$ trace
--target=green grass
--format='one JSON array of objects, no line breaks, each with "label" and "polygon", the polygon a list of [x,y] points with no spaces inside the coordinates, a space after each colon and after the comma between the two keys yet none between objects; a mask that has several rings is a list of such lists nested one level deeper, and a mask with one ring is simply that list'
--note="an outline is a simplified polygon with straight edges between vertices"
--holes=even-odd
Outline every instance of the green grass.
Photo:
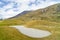
[{"label": "green grass", "polygon": [[[51,32],[53,34],[51,36],[47,37],[47,39],[42,38],[44,39],[42,40],[60,40],[60,23],[54,22],[43,20],[34,20],[26,23],[27,27],[32,28],[34,28],[43,30],[47,30]],[[40,38],[40,40],[41,40],[41,39]]]},{"label": "green grass", "polygon": [[[60,40],[60,30],[59,26],[60,28],[60,23],[53,22],[44,20],[33,20],[31,21],[30,21],[25,24],[23,24],[27,27],[39,29],[44,30],[45,30],[49,31],[53,34],[49,36],[44,38],[32,38],[24,35],[16,29],[15,28],[11,28],[8,26],[0,26],[0,40]],[[10,25],[11,25],[11,24],[10,23]]]}]

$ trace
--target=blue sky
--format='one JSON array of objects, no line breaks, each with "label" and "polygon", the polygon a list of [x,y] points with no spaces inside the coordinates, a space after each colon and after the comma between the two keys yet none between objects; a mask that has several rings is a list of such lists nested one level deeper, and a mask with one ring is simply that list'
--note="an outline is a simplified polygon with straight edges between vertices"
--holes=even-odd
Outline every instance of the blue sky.
[{"label": "blue sky", "polygon": [[51,5],[58,3],[60,3],[60,0],[0,0],[0,16],[1,14],[3,19],[12,17],[24,11],[32,10],[36,10],[42,8],[44,8]]}]

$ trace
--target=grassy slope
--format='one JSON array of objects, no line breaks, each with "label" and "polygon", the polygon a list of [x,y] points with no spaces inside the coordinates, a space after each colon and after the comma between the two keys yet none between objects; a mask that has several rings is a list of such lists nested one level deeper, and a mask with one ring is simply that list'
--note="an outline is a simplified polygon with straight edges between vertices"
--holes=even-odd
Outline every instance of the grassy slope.
[{"label": "grassy slope", "polygon": [[[45,38],[41,38],[35,39],[37,38],[31,38],[24,35],[20,33],[17,29],[13,28],[5,27],[6,26],[0,27],[0,40],[58,40],[56,39],[60,40],[60,35],[59,37],[60,33],[59,30],[60,30],[59,26],[60,27],[59,23],[60,25],[60,23],[53,22],[42,20],[37,20],[39,21],[35,20],[33,21],[27,22],[25,25],[28,27],[35,28],[39,29],[46,30],[50,31],[52,34],[51,36]],[[58,27],[57,28],[57,26],[58,26]]]},{"label": "grassy slope", "polygon": [[[27,13],[23,15],[19,16],[15,18],[4,20],[0,22],[0,40],[55,40],[60,40],[60,20],[59,16],[60,18],[60,13],[58,9],[59,9],[59,4],[57,5],[58,4],[51,6],[50,6],[46,8],[42,9],[41,9]],[[36,39],[37,38],[31,38],[24,35],[19,32],[17,32],[19,31],[14,28],[11,28],[7,27],[12,25],[26,25],[28,27],[37,28],[38,29],[47,30],[51,32],[53,34],[50,36],[45,38],[41,38],[41,39],[40,38]],[[57,12],[57,10],[58,10],[58,11]]]}]

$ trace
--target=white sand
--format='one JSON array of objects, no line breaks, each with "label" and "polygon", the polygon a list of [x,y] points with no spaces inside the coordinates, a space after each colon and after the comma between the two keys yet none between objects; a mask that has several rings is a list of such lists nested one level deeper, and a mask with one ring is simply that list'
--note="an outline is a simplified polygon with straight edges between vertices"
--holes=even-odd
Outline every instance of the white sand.
[{"label": "white sand", "polygon": [[48,31],[36,29],[31,28],[27,28],[23,26],[12,26],[10,27],[15,27],[17,29],[23,34],[30,37],[37,38],[41,38],[46,37],[51,35],[52,34]]}]

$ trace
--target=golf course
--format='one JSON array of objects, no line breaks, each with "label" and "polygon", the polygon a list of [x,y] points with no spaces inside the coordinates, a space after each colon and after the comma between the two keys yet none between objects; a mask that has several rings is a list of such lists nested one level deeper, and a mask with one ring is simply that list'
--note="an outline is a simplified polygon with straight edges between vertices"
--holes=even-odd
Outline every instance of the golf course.
[{"label": "golf course", "polygon": [[[11,18],[5,19],[4,20],[2,19],[2,20],[0,20],[0,40],[60,40],[60,3],[52,5],[42,9],[39,9],[34,11],[30,11],[28,12],[28,11],[25,11],[20,14],[17,15]],[[21,25],[22,25],[22,28],[21,28]],[[45,32],[47,33],[45,34]],[[35,29],[37,29],[35,30]],[[38,30],[40,30],[38,31]],[[29,35],[29,34],[31,34]],[[41,35],[41,34],[43,34]],[[35,31],[34,30],[35,30]],[[37,30],[37,31],[36,31]],[[42,30],[43,30],[43,31]],[[41,34],[40,34],[41,33]],[[33,35],[32,34],[33,34]],[[42,36],[43,35],[43,36]],[[45,36],[44,36],[45,35]]]}]

